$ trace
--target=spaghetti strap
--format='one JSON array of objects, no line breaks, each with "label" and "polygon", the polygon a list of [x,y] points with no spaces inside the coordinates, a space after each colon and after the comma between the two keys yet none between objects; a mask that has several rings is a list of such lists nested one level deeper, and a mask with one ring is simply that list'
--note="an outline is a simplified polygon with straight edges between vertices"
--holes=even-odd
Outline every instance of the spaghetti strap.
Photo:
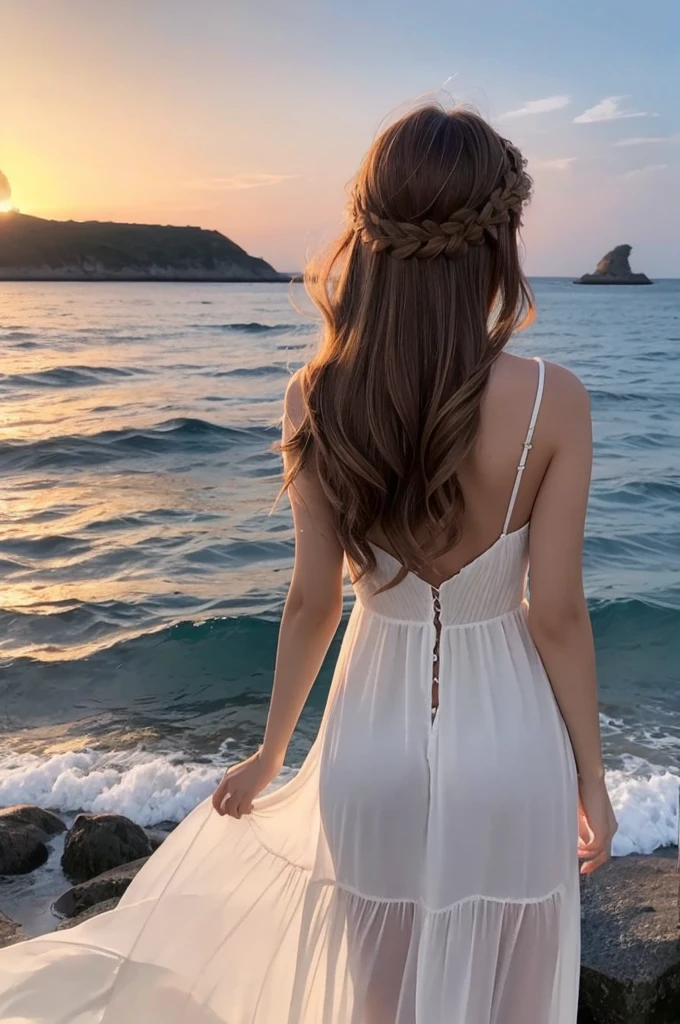
[{"label": "spaghetti strap", "polygon": [[538,381],[536,395],[528,430],[522,451],[501,535],[505,537],[507,533],[521,482],[523,472],[525,468],[529,450],[532,446],[532,440],[540,408],[544,388],[545,372],[545,366],[543,360],[539,357],[534,357],[538,365]]}]

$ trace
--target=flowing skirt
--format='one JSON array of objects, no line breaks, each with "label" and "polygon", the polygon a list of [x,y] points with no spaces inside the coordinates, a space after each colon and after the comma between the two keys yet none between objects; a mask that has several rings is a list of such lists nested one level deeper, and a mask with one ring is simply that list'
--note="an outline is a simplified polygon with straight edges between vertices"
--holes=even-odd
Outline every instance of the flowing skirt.
[{"label": "flowing skirt", "polygon": [[13,1024],[501,1024],[576,1024],[580,939],[575,766],[567,734],[542,665],[528,635],[524,608],[488,623],[441,632],[440,707],[433,724],[429,709],[433,630],[426,625],[394,623],[356,608],[349,624],[319,736],[298,775],[284,787],[259,799],[252,814],[240,820],[219,817],[205,801],[174,831],[133,882],[117,908],[76,927],[11,947],[0,953],[0,1021]]}]

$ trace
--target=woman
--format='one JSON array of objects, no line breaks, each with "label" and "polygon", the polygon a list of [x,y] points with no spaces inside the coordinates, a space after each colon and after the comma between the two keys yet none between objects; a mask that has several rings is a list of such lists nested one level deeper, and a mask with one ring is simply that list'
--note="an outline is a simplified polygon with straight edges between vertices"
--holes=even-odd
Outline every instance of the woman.
[{"label": "woman", "polygon": [[[381,134],[366,157],[354,187],[348,229],[310,285],[326,322],[320,354],[291,381],[285,401],[283,453],[296,537],[295,567],[281,629],[271,708],[262,748],[226,773],[210,804],[201,806],[170,837],[135,880],[116,910],[68,931],[12,948],[0,957],[0,1018],[39,1022],[210,1024],[576,1024],[579,964],[579,876],[606,861],[616,825],[604,783],[599,734],[593,644],[581,580],[581,556],[591,457],[589,404],[582,385],[565,369],[504,353],[512,334],[534,311],[518,258],[518,228],[531,188],[520,153],[474,113],[425,106]],[[341,617],[343,562],[347,561],[356,595],[319,736],[297,778],[269,796],[257,798],[280,771],[297,720]],[[530,564],[531,604],[524,598]]]}]

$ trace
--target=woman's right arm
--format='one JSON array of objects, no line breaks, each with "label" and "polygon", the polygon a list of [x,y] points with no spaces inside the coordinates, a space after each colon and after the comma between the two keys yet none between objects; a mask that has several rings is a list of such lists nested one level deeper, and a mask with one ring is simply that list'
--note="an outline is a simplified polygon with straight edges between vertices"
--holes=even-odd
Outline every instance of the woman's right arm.
[{"label": "woman's right arm", "polygon": [[604,782],[593,635],[582,582],[583,539],[592,461],[592,433],[588,393],[575,376],[558,366],[549,367],[550,403],[545,403],[541,415],[554,450],[532,512],[530,535],[530,602],[528,620],[530,633],[545,667],[571,741],[578,772],[582,873],[590,873],[608,859],[616,823]]}]

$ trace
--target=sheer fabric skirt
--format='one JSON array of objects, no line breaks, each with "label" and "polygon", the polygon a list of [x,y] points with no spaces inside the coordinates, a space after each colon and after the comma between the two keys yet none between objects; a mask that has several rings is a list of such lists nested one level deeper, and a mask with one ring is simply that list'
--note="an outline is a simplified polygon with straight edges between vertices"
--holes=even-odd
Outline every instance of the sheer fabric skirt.
[{"label": "sheer fabric skirt", "polygon": [[12,947],[0,953],[0,1021],[20,1024],[364,1024],[576,1024],[580,951],[576,781],[572,751],[548,681],[527,630],[524,606],[487,623],[442,629],[439,710],[433,724],[430,712],[433,626],[382,619],[357,605],[349,624],[319,737],[295,780],[257,801],[253,814],[238,821],[217,816],[206,801],[177,828],[133,882],[117,909],[77,927]]}]

